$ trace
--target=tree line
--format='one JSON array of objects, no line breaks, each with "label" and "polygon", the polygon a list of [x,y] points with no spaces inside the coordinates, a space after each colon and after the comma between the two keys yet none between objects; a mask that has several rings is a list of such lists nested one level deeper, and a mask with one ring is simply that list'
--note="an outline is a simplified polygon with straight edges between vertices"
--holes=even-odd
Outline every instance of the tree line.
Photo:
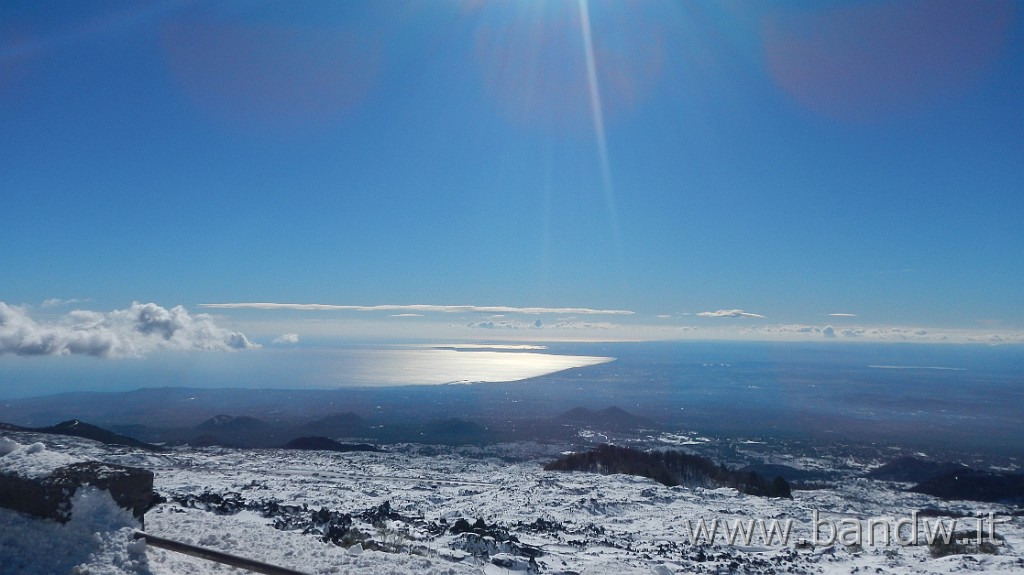
[{"label": "tree line", "polygon": [[792,498],[790,486],[781,475],[769,481],[758,473],[733,470],[715,463],[707,458],[678,451],[656,451],[646,452],[626,447],[603,444],[589,451],[569,454],[547,464],[544,469],[550,471],[577,471],[607,474],[624,474],[647,477],[667,486],[703,487],[707,488],[730,487],[746,494],[758,496]]}]

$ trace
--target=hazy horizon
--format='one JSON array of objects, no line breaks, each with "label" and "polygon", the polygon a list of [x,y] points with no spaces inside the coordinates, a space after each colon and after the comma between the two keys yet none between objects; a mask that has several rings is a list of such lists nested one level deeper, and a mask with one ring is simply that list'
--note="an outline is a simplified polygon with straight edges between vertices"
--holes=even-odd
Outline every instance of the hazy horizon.
[{"label": "hazy horizon", "polygon": [[[613,370],[623,369],[622,385],[642,385],[643,377],[630,373],[631,366],[688,365],[761,362],[769,378],[771,371],[795,358],[827,375],[829,366],[838,374],[845,365],[863,370],[900,372],[908,369],[916,375],[974,380],[980,371],[1009,372],[1024,369],[1024,345],[818,341],[745,341],[537,342],[530,344],[487,344],[452,341],[356,341],[337,338],[325,338],[294,343],[276,344],[230,353],[160,349],[141,357],[99,358],[76,355],[24,357],[0,356],[0,370],[6,377],[0,400],[78,391],[125,391],[156,387],[280,389],[344,389],[488,383],[538,380],[568,369],[581,368],[584,375],[590,367],[608,363]],[[842,378],[837,374],[820,383],[842,384]]]}]

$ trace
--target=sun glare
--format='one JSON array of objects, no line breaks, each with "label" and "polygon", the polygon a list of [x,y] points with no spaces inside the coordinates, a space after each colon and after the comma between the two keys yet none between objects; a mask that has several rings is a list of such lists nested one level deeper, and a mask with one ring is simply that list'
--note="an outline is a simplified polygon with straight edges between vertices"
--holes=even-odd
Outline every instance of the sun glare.
[{"label": "sun glare", "polygon": [[596,67],[589,12],[588,0],[578,0],[585,57],[589,98],[600,165],[602,186],[605,200],[608,220],[617,254],[621,261],[622,257],[621,244],[614,190],[608,153],[603,111],[599,81]]}]

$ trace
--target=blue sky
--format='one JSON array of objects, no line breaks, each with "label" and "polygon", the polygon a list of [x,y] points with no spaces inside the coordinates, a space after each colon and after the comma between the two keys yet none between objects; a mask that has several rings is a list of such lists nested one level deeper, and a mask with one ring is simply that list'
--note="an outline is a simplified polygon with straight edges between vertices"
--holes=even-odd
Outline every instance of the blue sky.
[{"label": "blue sky", "polygon": [[[0,300],[8,306],[7,352],[24,333],[84,325],[72,310],[88,310],[112,326],[150,301],[206,336],[239,332],[267,346],[277,336],[509,338],[611,338],[868,336],[1024,339],[1024,199],[1024,17],[1020,3],[1002,2],[518,2],[3,2],[0,6]],[[203,306],[254,302],[354,306],[374,309],[295,309]],[[415,304],[505,309],[377,308]]]}]

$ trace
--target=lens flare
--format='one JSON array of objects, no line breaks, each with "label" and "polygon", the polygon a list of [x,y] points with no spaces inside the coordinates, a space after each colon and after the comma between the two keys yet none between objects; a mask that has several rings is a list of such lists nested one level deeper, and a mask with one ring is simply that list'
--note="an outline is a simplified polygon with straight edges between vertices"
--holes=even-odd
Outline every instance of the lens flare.
[{"label": "lens flare", "polygon": [[605,200],[607,213],[615,247],[621,255],[621,244],[614,190],[607,148],[607,143],[600,89],[596,68],[588,5],[586,0],[579,0],[580,18],[586,63],[589,98],[601,169],[602,189]]}]

